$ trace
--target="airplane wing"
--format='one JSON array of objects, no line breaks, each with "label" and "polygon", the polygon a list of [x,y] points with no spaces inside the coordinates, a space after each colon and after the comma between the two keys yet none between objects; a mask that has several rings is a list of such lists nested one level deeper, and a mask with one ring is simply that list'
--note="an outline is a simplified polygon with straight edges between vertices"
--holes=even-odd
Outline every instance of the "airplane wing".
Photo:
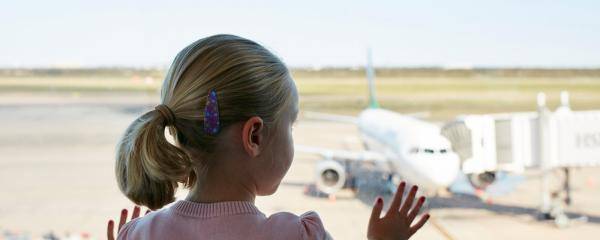
[{"label": "airplane wing", "polygon": [[425,112],[418,112],[406,113],[402,113],[402,115],[404,115],[416,118],[421,119],[429,118],[431,116],[431,112],[425,111],[427,112],[423,111]]},{"label": "airplane wing", "polygon": [[[358,124],[358,117],[344,115],[325,113],[308,111],[304,111],[303,116],[308,119],[323,121],[338,122],[352,124]],[[428,118],[430,116],[430,112],[416,112],[412,113],[405,113],[401,114],[404,115],[420,119]]]},{"label": "airplane wing", "polygon": [[369,151],[353,151],[332,149],[316,147],[301,145],[295,145],[295,150],[301,152],[319,155],[327,159],[338,160],[344,160],[366,162],[377,162],[381,163],[388,162],[387,158],[382,154],[377,152]]}]

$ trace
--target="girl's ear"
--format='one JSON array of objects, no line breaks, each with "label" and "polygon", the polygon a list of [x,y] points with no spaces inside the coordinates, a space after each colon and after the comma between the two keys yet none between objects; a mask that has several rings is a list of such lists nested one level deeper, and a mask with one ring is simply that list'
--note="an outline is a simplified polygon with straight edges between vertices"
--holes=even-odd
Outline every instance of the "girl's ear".
[{"label": "girl's ear", "polygon": [[242,129],[242,144],[245,150],[249,156],[254,157],[258,156],[261,150],[261,146],[263,142],[264,134],[263,135],[264,124],[262,118],[258,117],[259,116],[254,116],[245,122]]}]

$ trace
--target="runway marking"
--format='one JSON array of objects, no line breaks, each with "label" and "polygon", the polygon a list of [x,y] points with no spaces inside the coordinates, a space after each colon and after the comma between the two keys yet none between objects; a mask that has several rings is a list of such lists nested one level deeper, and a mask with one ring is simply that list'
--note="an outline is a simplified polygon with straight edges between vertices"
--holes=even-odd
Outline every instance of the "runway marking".
[{"label": "runway marking", "polygon": [[456,240],[433,216],[431,216],[429,221],[430,221],[437,230],[448,240]]}]

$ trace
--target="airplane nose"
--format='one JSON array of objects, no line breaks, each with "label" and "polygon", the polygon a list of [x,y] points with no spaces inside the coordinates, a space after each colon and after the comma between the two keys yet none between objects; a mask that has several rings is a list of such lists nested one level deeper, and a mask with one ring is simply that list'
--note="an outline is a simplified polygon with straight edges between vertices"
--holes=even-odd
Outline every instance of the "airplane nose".
[{"label": "airplane nose", "polygon": [[431,169],[430,179],[434,184],[439,186],[446,187],[450,186],[454,181],[458,175],[460,166],[459,157],[455,154],[448,154],[448,156],[441,157],[434,160],[437,162],[434,168]]},{"label": "airplane nose", "polygon": [[442,188],[446,188],[450,186],[458,176],[460,168],[460,161],[457,155],[453,153],[448,153],[446,154],[439,154],[412,156],[410,160],[398,166],[397,170],[400,175],[420,186],[432,190]]}]

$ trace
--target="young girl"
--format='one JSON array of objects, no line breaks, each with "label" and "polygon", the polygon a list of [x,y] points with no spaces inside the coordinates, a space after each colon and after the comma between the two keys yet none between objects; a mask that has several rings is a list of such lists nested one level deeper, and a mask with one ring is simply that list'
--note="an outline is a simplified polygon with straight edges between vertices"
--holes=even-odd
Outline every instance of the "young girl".
[{"label": "young girl", "polygon": [[[281,60],[260,45],[250,40],[230,35],[216,35],[195,41],[178,54],[167,74],[161,90],[161,104],[138,118],[127,129],[117,147],[116,176],[121,191],[135,203],[156,210],[174,201],[174,193],[180,183],[190,189],[187,199],[176,202],[168,207],[139,218],[139,206],[134,209],[132,220],[126,224],[127,210],[122,211],[117,239],[331,239],[316,212],[308,212],[298,216],[284,211],[267,217],[254,204],[256,196],[273,195],[290,166],[294,153],[292,126],[298,114],[298,92],[288,70]],[[379,197],[374,206],[368,229],[368,239],[407,239],[423,226],[430,215],[425,215],[411,226],[425,199],[421,196],[411,210],[417,189],[414,185],[402,205],[405,183],[401,183],[387,213],[380,219],[384,201]],[[108,239],[114,239],[114,221],[108,223]],[[165,137],[165,127],[174,136],[175,145],[170,144]]]}]

